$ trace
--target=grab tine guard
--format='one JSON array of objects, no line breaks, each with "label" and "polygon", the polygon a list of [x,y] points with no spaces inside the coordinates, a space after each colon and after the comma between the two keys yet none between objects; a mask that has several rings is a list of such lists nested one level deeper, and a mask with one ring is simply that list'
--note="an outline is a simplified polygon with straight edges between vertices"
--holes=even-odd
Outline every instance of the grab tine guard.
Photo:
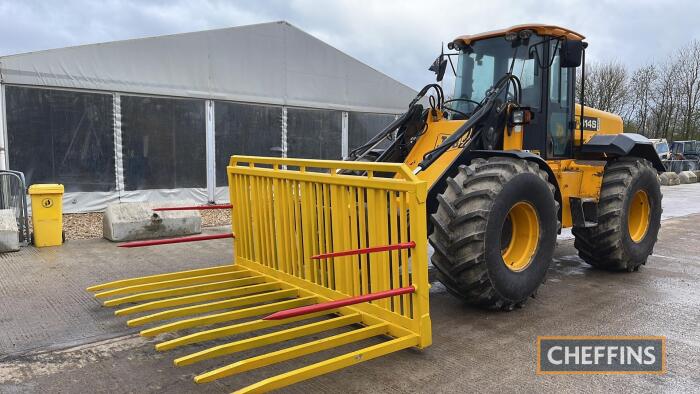
[{"label": "grab tine guard", "polygon": [[409,287],[389,290],[381,292],[367,294],[365,295],[327,302],[276,312],[263,318],[263,320],[282,320],[293,317],[299,316],[316,312],[339,308],[345,306],[353,305],[366,302],[415,292],[415,288],[411,286]]},{"label": "grab tine guard", "polygon": [[251,332],[287,324],[303,320],[316,318],[327,315],[332,315],[338,312],[334,310],[331,310],[322,312],[304,315],[283,320],[264,320],[260,319],[199,332],[156,344],[155,349],[161,351],[168,350],[182,346],[191,344],[204,342],[231,336],[238,334]]},{"label": "grab tine guard", "polygon": [[266,302],[289,298],[295,298],[299,292],[291,288],[287,290],[282,290],[253,295],[245,297],[224,300],[172,309],[133,319],[127,321],[127,326],[138,326],[152,322],[171,319],[177,317],[182,317],[214,311],[239,307],[253,304]]},{"label": "grab tine guard", "polygon": [[178,366],[182,366],[209,359],[262,346],[280,342],[318,333],[329,330],[353,324],[357,324],[362,321],[360,313],[345,315],[299,327],[297,327],[252,338],[245,339],[214,347],[186,356],[178,358],[173,362]]},{"label": "grab tine guard", "polygon": [[373,337],[386,334],[388,330],[388,324],[384,323],[380,323],[344,333],[309,342],[236,362],[199,375],[194,378],[197,383],[203,383],[212,381],[247,371],[286,361],[323,350],[327,350],[363,340]]},{"label": "grab tine guard", "polygon": [[[431,327],[428,304],[429,288],[427,270],[426,183],[417,179],[404,164],[352,162],[233,156],[227,169],[231,204],[220,208],[231,209],[235,262],[229,265],[119,280],[88,288],[108,306],[125,305],[114,313],[119,316],[142,313],[126,322],[131,326],[145,326],[140,335],[148,337],[188,330],[187,334],[156,343],[156,350],[161,351],[212,342],[176,359],[174,363],[179,366],[260,348],[262,353],[196,375],[195,382],[204,383],[370,339],[383,341],[329,359],[286,372],[241,389],[240,392],[265,392],[410,347],[425,348],[431,344]],[[261,348],[286,341],[295,341],[292,345],[266,352]],[[374,177],[378,173],[392,173],[394,178]],[[149,245],[156,241],[140,241],[139,247]],[[247,333],[254,333],[244,339],[236,336]],[[364,175],[343,175],[349,171]],[[203,209],[198,206],[177,209]]]},{"label": "grab tine guard", "polygon": [[199,269],[177,272],[164,274],[160,274],[143,277],[125,279],[114,281],[92,286],[87,288],[87,291],[94,292],[110,289],[114,289],[133,285],[151,283],[162,281],[177,279],[187,278],[218,273],[238,271],[241,270],[248,271],[238,266],[232,265],[224,265],[221,266]]},{"label": "grab tine guard", "polygon": [[275,291],[280,289],[280,284],[276,282],[264,282],[266,283],[254,284],[230,289],[220,290],[190,295],[162,300],[153,301],[121,309],[115,311],[115,315],[119,316],[126,315],[175,306],[196,304],[198,302],[227,298],[234,298],[271,291]]}]

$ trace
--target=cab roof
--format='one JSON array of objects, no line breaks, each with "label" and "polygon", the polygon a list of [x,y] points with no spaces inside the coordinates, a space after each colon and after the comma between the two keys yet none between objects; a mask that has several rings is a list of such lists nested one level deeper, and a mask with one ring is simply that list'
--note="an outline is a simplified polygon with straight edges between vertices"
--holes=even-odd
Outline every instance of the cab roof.
[{"label": "cab roof", "polygon": [[563,36],[571,40],[581,41],[586,37],[569,29],[553,25],[539,24],[524,24],[513,26],[503,29],[490,31],[472,35],[463,35],[458,37],[453,41],[460,41],[466,44],[470,44],[476,41],[488,38],[503,36],[509,33],[528,29],[534,31],[537,35],[559,36]]}]

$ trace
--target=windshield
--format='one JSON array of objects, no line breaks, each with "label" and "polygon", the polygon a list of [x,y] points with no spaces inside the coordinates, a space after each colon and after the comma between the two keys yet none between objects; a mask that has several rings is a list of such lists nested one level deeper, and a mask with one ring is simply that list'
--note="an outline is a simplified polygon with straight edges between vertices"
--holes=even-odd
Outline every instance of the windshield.
[{"label": "windshield", "polygon": [[[449,106],[464,112],[471,112],[477,103],[484,99],[487,90],[509,71],[515,50],[510,42],[500,35],[494,38],[486,39],[475,42],[461,53],[458,58],[457,74],[455,83],[454,98],[458,100]],[[530,46],[518,46],[512,73],[520,79],[522,90],[522,105],[536,108],[540,108],[540,72],[536,66],[535,51],[539,51],[540,59],[543,45],[531,45],[542,41],[534,33],[529,40]]]},{"label": "windshield", "polygon": [[656,149],[657,153],[665,153],[669,151],[669,148],[667,143],[659,143],[656,145]]}]

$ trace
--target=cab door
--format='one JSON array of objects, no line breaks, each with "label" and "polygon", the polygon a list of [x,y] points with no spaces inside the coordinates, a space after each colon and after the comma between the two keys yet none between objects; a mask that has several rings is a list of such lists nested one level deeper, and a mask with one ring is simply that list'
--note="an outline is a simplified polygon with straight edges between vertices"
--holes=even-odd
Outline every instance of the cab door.
[{"label": "cab door", "polygon": [[549,78],[546,98],[547,106],[547,126],[546,159],[569,158],[573,157],[573,150],[574,124],[573,120],[574,98],[574,68],[562,68],[560,64],[559,47],[558,40],[552,40],[549,45],[550,53],[551,65],[548,69]]}]

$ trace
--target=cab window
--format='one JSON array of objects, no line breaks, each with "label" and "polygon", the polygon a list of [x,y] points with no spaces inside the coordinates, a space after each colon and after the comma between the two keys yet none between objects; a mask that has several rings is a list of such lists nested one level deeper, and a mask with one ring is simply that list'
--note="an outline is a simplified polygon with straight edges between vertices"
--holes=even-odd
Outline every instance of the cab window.
[{"label": "cab window", "polygon": [[572,145],[572,130],[570,130],[570,122],[572,115],[572,108],[569,95],[571,90],[572,72],[570,68],[563,68],[560,66],[559,45],[557,39],[550,41],[550,56],[553,56],[549,72],[548,113],[547,129],[548,137],[547,149],[548,151],[548,157],[567,157],[571,155]]}]

